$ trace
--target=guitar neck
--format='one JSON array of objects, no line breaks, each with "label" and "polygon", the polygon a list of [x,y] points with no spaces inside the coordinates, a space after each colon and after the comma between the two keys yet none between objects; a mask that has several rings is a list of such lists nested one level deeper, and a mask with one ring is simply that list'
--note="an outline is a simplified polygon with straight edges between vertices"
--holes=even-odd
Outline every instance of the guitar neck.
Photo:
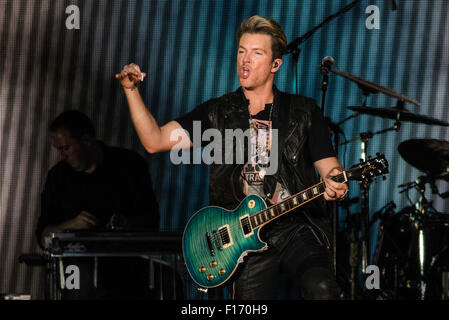
[{"label": "guitar neck", "polygon": [[[250,221],[253,228],[259,227],[268,223],[282,215],[301,206],[318,197],[325,193],[325,184],[323,181],[288,198],[277,204],[250,216]],[[331,179],[337,182],[343,183],[348,181],[348,176],[350,176],[350,172],[343,171],[343,172],[336,176]]]}]

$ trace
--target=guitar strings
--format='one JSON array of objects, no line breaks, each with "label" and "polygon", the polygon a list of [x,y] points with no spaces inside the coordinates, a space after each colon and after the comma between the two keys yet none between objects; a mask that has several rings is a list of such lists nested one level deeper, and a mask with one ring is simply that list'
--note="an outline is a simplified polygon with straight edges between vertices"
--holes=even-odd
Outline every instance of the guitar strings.
[{"label": "guitar strings", "polygon": [[[270,217],[267,221],[265,221],[261,224],[254,227],[250,221],[250,224],[252,229],[258,228],[275,219],[309,202],[321,196],[325,193],[324,191],[299,204],[290,208],[284,212],[282,212],[274,217]],[[301,191],[293,195],[282,201],[283,204],[295,197],[299,197],[300,194],[303,194],[314,188],[322,187],[326,183],[322,182]],[[228,229],[229,233],[237,232],[243,229],[240,223],[239,223],[232,226],[228,225]],[[271,206],[248,216],[252,217],[263,212],[266,212],[271,209],[275,207],[279,207],[281,203]],[[334,181],[339,182],[345,182],[344,172],[343,172],[333,178]],[[217,230],[221,228],[220,226]],[[232,233],[231,236],[232,238]],[[239,221],[240,222],[240,218]]]},{"label": "guitar strings", "polygon": [[[294,205],[294,206],[278,214],[274,217],[270,217],[266,222],[265,220],[262,224],[255,226],[254,228],[250,220],[250,225],[253,232],[257,228],[259,228],[263,226],[267,223],[303,205],[323,195],[326,192],[324,191],[306,200],[298,205]],[[280,206],[281,203],[285,203],[295,197],[299,197],[300,194],[303,194],[312,189],[321,187],[326,184],[323,182],[321,182],[304,190],[291,196],[279,203],[266,208],[251,215],[248,216],[252,217],[263,212],[266,212],[271,209],[275,207]],[[347,180],[344,174],[352,173],[353,170],[361,169],[356,167],[357,168],[352,168],[343,172],[336,176],[332,177],[332,180],[339,182],[346,182]],[[241,223],[235,223],[232,226],[228,224],[227,230],[228,230],[230,238],[232,239],[232,233],[236,232],[242,229]],[[220,234],[220,239],[223,240],[221,236]],[[242,220],[239,218],[239,222]],[[217,230],[221,228],[220,226]],[[226,224],[222,225],[225,226]]]}]

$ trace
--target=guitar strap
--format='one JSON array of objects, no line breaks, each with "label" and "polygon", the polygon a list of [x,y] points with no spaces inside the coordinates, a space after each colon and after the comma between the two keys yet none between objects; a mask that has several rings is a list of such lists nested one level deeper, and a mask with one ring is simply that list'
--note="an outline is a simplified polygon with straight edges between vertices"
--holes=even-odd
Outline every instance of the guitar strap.
[{"label": "guitar strap", "polygon": [[272,129],[278,129],[278,152],[279,156],[283,154],[285,139],[286,139],[289,127],[287,124],[289,123],[289,115],[291,107],[293,100],[292,95],[283,93],[277,91],[277,94],[275,94],[273,107],[274,109],[273,116]]},{"label": "guitar strap", "polygon": [[[274,97],[274,101],[273,108],[274,108],[273,117],[272,128],[278,130],[278,158],[279,166],[282,162],[281,158],[284,152],[284,147],[288,132],[291,128],[290,127],[290,112],[293,108],[293,103],[296,103],[293,95],[280,92],[276,88],[276,93]],[[271,176],[278,182],[283,185],[282,181],[280,181],[279,176],[276,174]],[[270,193],[273,194],[275,190],[271,190]],[[276,187],[274,184],[274,188]],[[285,188],[288,186],[284,186]]]}]

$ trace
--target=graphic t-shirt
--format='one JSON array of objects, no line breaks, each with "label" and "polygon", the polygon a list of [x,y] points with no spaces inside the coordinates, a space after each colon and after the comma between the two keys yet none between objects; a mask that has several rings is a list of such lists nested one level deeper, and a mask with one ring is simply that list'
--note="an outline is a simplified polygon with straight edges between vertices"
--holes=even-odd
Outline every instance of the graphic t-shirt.
[{"label": "graphic t-shirt", "polygon": [[[249,158],[247,163],[243,167],[240,180],[242,187],[242,191],[246,196],[254,194],[266,198],[263,189],[263,185],[266,169],[269,165],[269,160],[272,138],[272,129],[271,112],[272,104],[267,104],[264,110],[253,116],[249,120],[250,133],[249,142]],[[271,199],[268,199],[273,205],[278,203],[290,196],[289,192],[279,183],[277,183],[276,189]]]}]

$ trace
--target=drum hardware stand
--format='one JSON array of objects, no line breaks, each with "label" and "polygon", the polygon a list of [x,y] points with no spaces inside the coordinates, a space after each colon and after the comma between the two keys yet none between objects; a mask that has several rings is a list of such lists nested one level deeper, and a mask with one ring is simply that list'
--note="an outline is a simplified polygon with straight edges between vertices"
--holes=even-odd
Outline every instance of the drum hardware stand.
[{"label": "drum hardware stand", "polygon": [[431,211],[436,212],[432,205],[432,202],[429,202],[425,196],[425,184],[428,183],[430,184],[432,189],[432,193],[440,195],[435,185],[435,180],[431,177],[426,177],[423,179],[418,179],[418,182],[416,186],[421,196],[415,206],[417,214],[419,214],[419,218],[417,223],[418,239],[419,267],[420,265],[420,296],[421,300],[425,299],[427,284],[427,278],[425,277],[426,265],[426,259],[428,259],[426,252],[426,236],[427,232],[425,232],[425,217],[429,216]]},{"label": "drum hardware stand", "polygon": [[[424,227],[422,223],[422,219],[418,219],[415,224],[418,234],[418,252],[420,279],[420,299],[424,301],[426,291],[425,272],[425,261],[426,257],[425,252],[425,246]],[[425,186],[422,182],[417,185],[419,188],[420,198],[416,204],[415,207],[419,213],[418,218],[425,215],[427,211],[427,206],[428,202],[424,195],[425,190]]]},{"label": "drum hardware stand", "polygon": [[[420,300],[424,300],[426,295],[427,279],[425,275],[426,269],[426,259],[428,259],[426,252],[426,245],[425,218],[432,212],[436,212],[432,205],[432,202],[429,202],[425,196],[426,186],[425,188],[426,182],[430,184],[432,189],[432,193],[440,195],[435,185],[435,180],[433,177],[425,176],[421,176],[413,182],[400,185],[399,187],[405,188],[399,192],[402,193],[414,188],[419,192],[420,196],[418,201],[414,205],[415,209],[414,223],[418,236],[418,246],[417,250],[419,263],[420,287]],[[433,263],[431,261],[430,266],[431,267]]]},{"label": "drum hardware stand", "polygon": [[349,279],[349,290],[348,295],[351,300],[355,300],[357,296],[357,286],[356,286],[358,277],[357,270],[359,263],[359,242],[356,231],[358,228],[358,216],[354,215],[351,215],[350,209],[349,209],[352,204],[359,203],[359,198],[358,197],[354,198],[346,198],[337,204],[346,212],[346,220],[347,225],[346,229],[351,231],[347,232],[349,236],[349,267],[350,271],[348,281]]},{"label": "drum hardware stand", "polygon": [[[378,219],[380,221],[378,237],[375,252],[374,261],[373,261],[375,265],[379,266],[381,251],[383,244],[385,236],[384,224],[389,218],[393,216],[396,205],[394,201],[390,201],[390,202],[373,214],[369,227],[371,228]],[[398,285],[398,272],[397,263],[393,262],[394,269],[393,272],[394,277],[393,282],[393,287],[392,291],[386,290],[382,287],[382,293],[387,295],[391,298],[395,300],[397,299]]]},{"label": "drum hardware stand", "polygon": [[[362,219],[361,223],[362,245],[362,272],[365,273],[366,268],[369,264],[369,259],[370,247],[369,242],[370,238],[369,231],[370,220],[369,209],[369,192],[371,181],[365,180],[360,183],[361,195],[361,205]],[[400,126],[400,122],[393,127],[388,129],[381,130],[373,134],[369,132],[360,134],[361,146],[361,161],[366,161],[367,159],[366,155],[368,144],[369,139],[378,134],[393,130],[399,130]]]},{"label": "drum hardware stand", "polygon": [[[361,221],[360,225],[361,233],[361,243],[362,253],[361,270],[364,274],[369,263],[370,247],[369,243],[370,239],[370,233],[369,235],[370,227],[369,202],[369,192],[371,181],[369,180],[365,180],[360,183],[361,203]],[[395,122],[392,127],[374,132],[362,132],[359,137],[349,140],[343,142],[339,145],[343,145],[355,141],[361,141],[361,163],[367,160],[368,141],[376,135],[382,134],[391,131],[399,131],[401,127],[400,111],[396,116]],[[361,85],[358,86],[362,89],[365,98],[363,104],[365,108],[368,95],[372,93],[369,88],[366,88]],[[357,117],[360,113],[356,113],[340,122],[343,123],[352,118]],[[397,104],[398,110],[404,105],[404,101],[398,100]],[[350,264],[354,262],[350,259]]]},{"label": "drum hardware stand", "polygon": [[[369,199],[369,193],[370,185],[372,181],[368,180],[365,180],[360,183],[361,195],[361,210],[362,216],[361,216],[362,252],[362,272],[365,273],[365,271],[370,262],[370,222]],[[399,131],[401,125],[399,119],[397,119],[393,127],[378,131],[374,133],[367,132],[360,134],[361,146],[361,161],[366,161],[367,157],[368,141],[375,135],[384,133],[390,131]]]},{"label": "drum hardware stand", "polygon": [[356,300],[357,294],[357,288],[358,272],[357,271],[360,264],[359,261],[360,257],[359,256],[360,247],[358,239],[356,232],[356,226],[358,223],[351,227],[350,237],[350,241],[349,264],[351,272],[350,273],[350,296],[351,300]]}]

